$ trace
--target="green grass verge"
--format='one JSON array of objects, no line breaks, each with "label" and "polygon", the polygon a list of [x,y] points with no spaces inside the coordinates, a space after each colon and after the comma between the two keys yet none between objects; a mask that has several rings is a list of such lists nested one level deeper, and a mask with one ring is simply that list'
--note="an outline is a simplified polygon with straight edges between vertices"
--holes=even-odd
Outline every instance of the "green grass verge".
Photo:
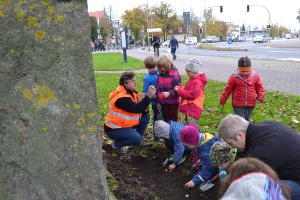
[{"label": "green grass verge", "polygon": [[145,69],[143,61],[139,60],[129,56],[127,56],[127,62],[124,62],[124,58],[123,53],[117,52],[115,53],[94,53],[93,56],[93,60],[94,70],[96,71],[100,70],[105,71],[130,71],[140,69]]}]

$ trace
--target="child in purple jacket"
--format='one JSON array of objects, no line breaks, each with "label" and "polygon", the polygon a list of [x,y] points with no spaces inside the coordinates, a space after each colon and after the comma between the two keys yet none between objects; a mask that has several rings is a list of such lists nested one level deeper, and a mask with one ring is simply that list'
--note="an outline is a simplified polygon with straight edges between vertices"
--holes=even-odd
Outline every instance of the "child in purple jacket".
[{"label": "child in purple jacket", "polygon": [[175,86],[174,89],[181,98],[180,106],[179,111],[183,114],[181,119],[182,123],[187,124],[193,124],[193,123],[197,124],[197,120],[199,120],[201,116],[203,108],[203,104],[205,96],[205,91],[204,89],[207,82],[207,79],[205,73],[201,72],[201,73],[198,72],[201,67],[202,67],[202,63],[198,60],[193,58],[194,59],[189,59],[187,63],[185,64],[185,68],[186,72],[189,77],[189,79],[186,84],[185,87]]},{"label": "child in purple jacket", "polygon": [[157,108],[162,110],[164,121],[167,122],[170,120],[177,122],[178,120],[179,98],[176,91],[174,89],[175,86],[181,86],[181,78],[177,69],[178,68],[175,68],[171,58],[164,54],[158,59],[157,66],[160,73],[159,74],[157,88],[158,106]]}]

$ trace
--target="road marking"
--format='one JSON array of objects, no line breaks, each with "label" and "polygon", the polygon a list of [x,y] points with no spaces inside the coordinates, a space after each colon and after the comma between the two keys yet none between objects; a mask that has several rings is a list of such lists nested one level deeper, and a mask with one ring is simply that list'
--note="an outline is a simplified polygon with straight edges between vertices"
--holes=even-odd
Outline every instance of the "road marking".
[{"label": "road marking", "polygon": [[285,59],[278,59],[276,60],[285,61],[295,61],[300,62],[300,59],[294,58],[289,58]]}]

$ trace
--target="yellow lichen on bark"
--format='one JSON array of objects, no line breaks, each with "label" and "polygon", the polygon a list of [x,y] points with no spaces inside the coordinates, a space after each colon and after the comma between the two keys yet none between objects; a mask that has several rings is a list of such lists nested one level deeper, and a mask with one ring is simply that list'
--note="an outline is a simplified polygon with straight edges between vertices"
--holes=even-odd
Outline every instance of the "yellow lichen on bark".
[{"label": "yellow lichen on bark", "polygon": [[38,30],[40,31],[36,31],[34,34],[35,38],[39,40],[41,40],[45,38],[46,37],[46,33],[42,30]]}]

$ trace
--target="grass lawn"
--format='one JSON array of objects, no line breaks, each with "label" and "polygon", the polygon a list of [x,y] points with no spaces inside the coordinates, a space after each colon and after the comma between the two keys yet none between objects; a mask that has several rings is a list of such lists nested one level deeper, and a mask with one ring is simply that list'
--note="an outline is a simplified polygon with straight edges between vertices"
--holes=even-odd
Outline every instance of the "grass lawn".
[{"label": "grass lawn", "polygon": [[94,70],[96,71],[100,70],[105,71],[130,71],[140,69],[145,69],[143,61],[139,60],[129,56],[127,56],[127,62],[124,62],[124,58],[123,53],[117,52],[115,53],[98,53],[93,54],[93,60]]},{"label": "grass lawn", "polygon": [[[267,120],[273,120],[284,124],[296,131],[300,133],[300,124],[298,120],[300,119],[300,96],[293,95],[277,92],[265,91],[265,103],[257,104],[252,116],[252,122],[257,123]],[[209,80],[205,88],[205,95],[204,108],[199,124],[202,132],[217,132],[217,126],[222,119],[228,114],[233,112],[231,104],[231,99],[228,99],[222,113],[221,114],[222,107],[219,103],[220,94],[221,94],[226,84],[225,82],[211,80]],[[96,85],[98,98],[98,103],[101,120],[99,125],[103,128],[103,122],[108,111],[109,101],[109,96],[110,92],[114,91],[118,85],[121,73],[107,73],[95,72]],[[127,63],[123,63],[118,60],[124,56],[120,53],[101,53],[99,54],[93,54],[94,66],[95,71],[100,71],[129,70],[144,69],[144,65],[143,61],[127,56],[128,60],[130,59],[130,67]],[[138,91],[142,91],[143,78],[146,73],[137,73],[136,76],[138,87]],[[183,86],[187,81],[188,77],[185,74],[181,75]]]}]

